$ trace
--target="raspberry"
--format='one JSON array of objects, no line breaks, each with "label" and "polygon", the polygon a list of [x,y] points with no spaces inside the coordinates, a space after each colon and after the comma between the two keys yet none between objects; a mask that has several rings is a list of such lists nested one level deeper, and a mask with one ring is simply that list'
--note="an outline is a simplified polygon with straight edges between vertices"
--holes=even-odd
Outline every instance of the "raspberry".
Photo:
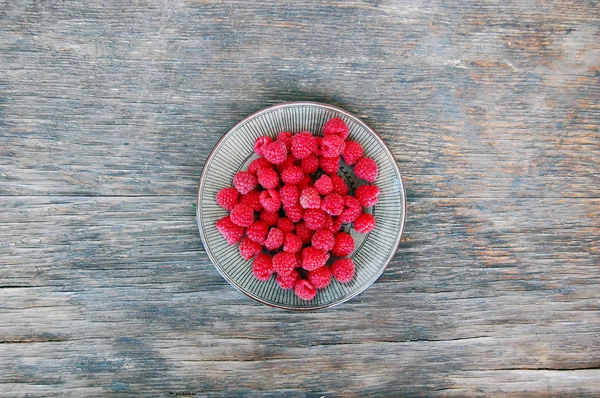
[{"label": "raspberry", "polygon": [[319,162],[318,157],[314,154],[312,154],[307,157],[301,160],[301,166],[300,166],[302,170],[305,174],[312,174],[316,172],[319,166]]},{"label": "raspberry", "polygon": [[268,168],[262,168],[257,170],[258,182],[263,188],[268,189],[272,189],[278,186],[279,181],[279,177],[276,171],[272,169]]},{"label": "raspberry", "polygon": [[250,163],[247,170],[250,174],[255,175],[256,175],[257,170],[261,168],[272,168],[273,166],[270,162],[263,157],[254,160]]},{"label": "raspberry", "polygon": [[240,203],[234,207],[230,214],[231,221],[235,224],[242,227],[246,227],[250,226],[253,222],[255,217],[254,216],[254,212],[251,206],[244,203]]},{"label": "raspberry", "polygon": [[248,260],[262,252],[262,245],[258,243],[253,241],[246,237],[241,240],[239,247],[240,252],[242,259]]},{"label": "raspberry", "polygon": [[307,247],[302,250],[302,268],[311,271],[316,269],[325,265],[329,257],[329,253],[322,250],[311,247]]},{"label": "raspberry", "polygon": [[288,154],[285,161],[282,163],[277,165],[277,171],[280,173],[285,169],[294,165],[296,161],[295,157],[291,154]]},{"label": "raspberry", "polygon": [[321,229],[331,230],[333,227],[333,221],[332,217],[326,217],[325,220],[325,224],[323,228]]},{"label": "raspberry", "polygon": [[344,160],[348,165],[352,165],[356,163],[359,159],[363,157],[364,153],[362,146],[358,142],[352,141],[347,141],[345,144],[344,150],[342,154]]},{"label": "raspberry", "polygon": [[354,193],[356,198],[357,198],[363,207],[371,207],[378,203],[380,190],[378,186],[372,185],[364,185],[357,188]]},{"label": "raspberry", "polygon": [[355,220],[353,224],[353,228],[360,233],[365,234],[370,232],[374,229],[375,225],[375,220],[373,215],[367,213],[363,213]]},{"label": "raspberry", "polygon": [[293,289],[296,283],[300,277],[300,275],[297,270],[293,270],[292,272],[285,276],[280,274],[277,276],[276,281],[277,283],[281,288],[286,290]]},{"label": "raspberry", "polygon": [[312,299],[316,296],[317,292],[316,288],[307,280],[301,278],[295,285],[294,290],[295,294],[300,298],[307,301]]},{"label": "raspberry", "polygon": [[327,252],[331,251],[333,247],[335,242],[335,238],[332,232],[328,229],[321,229],[316,231],[311,240],[312,247],[323,250]]},{"label": "raspberry", "polygon": [[340,232],[335,235],[335,242],[333,247],[331,251],[333,255],[341,257],[350,255],[354,251],[355,245],[354,240],[350,234],[344,232]]},{"label": "raspberry", "polygon": [[321,152],[322,156],[329,158],[337,157],[337,156],[341,155],[344,149],[344,145],[345,143],[343,139],[336,135],[326,135],[322,140],[320,148],[321,148]]},{"label": "raspberry", "polygon": [[342,212],[344,208],[344,199],[339,194],[335,193],[331,193],[324,198],[321,204],[321,210],[325,211],[328,214],[332,216],[339,216]]},{"label": "raspberry", "polygon": [[316,288],[325,288],[329,285],[331,280],[332,274],[328,266],[324,266],[314,270],[308,272],[308,279],[311,284]]},{"label": "raspberry", "polygon": [[324,157],[320,157],[319,160],[320,167],[325,173],[330,174],[334,174],[338,172],[339,168],[340,156],[330,158]]},{"label": "raspberry", "polygon": [[299,189],[294,185],[287,184],[280,188],[279,192],[281,201],[284,207],[287,205],[291,205],[298,204],[300,195]]},{"label": "raspberry", "polygon": [[304,173],[300,167],[295,166],[291,166],[284,169],[281,173],[281,179],[284,184],[290,184],[295,185],[299,183],[302,179],[304,177]]},{"label": "raspberry", "polygon": [[259,201],[263,208],[269,212],[273,212],[278,211],[281,205],[280,199],[280,195],[278,191],[274,189],[271,189],[260,192]]},{"label": "raspberry", "polygon": [[332,223],[331,228],[329,228],[334,234],[340,231],[342,224],[338,217],[336,217],[336,218],[332,220]]},{"label": "raspberry", "polygon": [[239,192],[234,188],[224,188],[219,191],[216,196],[216,200],[217,204],[226,210],[231,211],[238,203]]},{"label": "raspberry", "polygon": [[284,233],[277,228],[273,227],[270,229],[264,244],[267,249],[271,251],[275,250],[281,247],[284,243]]},{"label": "raspberry", "polygon": [[273,274],[274,270],[272,266],[272,259],[269,255],[264,253],[259,253],[256,257],[253,262],[252,266],[252,270],[254,275],[258,280],[263,281],[267,281],[270,277]]},{"label": "raspberry", "polygon": [[312,236],[314,235],[314,231],[310,229],[307,228],[304,222],[301,222],[296,224],[296,236],[297,236],[302,240],[303,244],[307,244],[311,242]]},{"label": "raspberry", "polygon": [[285,143],[279,141],[275,141],[264,145],[263,150],[263,156],[270,162],[274,164],[280,164],[287,160],[287,149]]},{"label": "raspberry", "polygon": [[349,130],[347,125],[342,119],[338,118],[332,118],[327,121],[324,126],[323,130],[324,136],[331,135],[336,135],[345,140],[349,134]]},{"label": "raspberry", "polygon": [[339,217],[340,221],[343,223],[347,223],[352,222],[360,215],[362,211],[362,207],[359,201],[355,198],[348,195],[344,197],[344,209]]},{"label": "raspberry", "polygon": [[300,204],[302,208],[307,209],[319,209],[321,205],[321,198],[318,192],[315,188],[311,187],[307,187],[302,189],[300,197]]},{"label": "raspberry", "polygon": [[312,230],[316,231],[316,230],[324,228],[327,216],[322,210],[318,209],[307,209],[304,213],[304,217],[303,217],[306,227]]},{"label": "raspberry", "polygon": [[269,136],[261,136],[256,139],[254,145],[254,150],[258,155],[263,156],[264,148],[267,144],[269,144],[273,141],[271,137]]},{"label": "raspberry", "polygon": [[297,185],[300,190],[307,187],[312,187],[313,185],[313,181],[310,175],[305,175],[301,181]]},{"label": "raspberry", "polygon": [[293,135],[291,132],[285,131],[283,131],[279,133],[277,137],[277,141],[283,142],[286,146],[288,153],[291,149],[291,142]]},{"label": "raspberry", "polygon": [[359,160],[354,167],[354,172],[357,177],[372,183],[376,180],[378,173],[378,168],[376,163],[372,158],[364,157]]},{"label": "raspberry", "polygon": [[333,190],[333,184],[330,177],[328,175],[324,174],[318,179],[314,182],[314,188],[316,189],[318,193],[322,195],[326,195],[330,194]]},{"label": "raspberry", "polygon": [[262,221],[254,221],[246,230],[246,234],[248,238],[262,245],[264,244],[267,235],[269,231],[268,225]]},{"label": "raspberry", "polygon": [[233,179],[233,184],[239,193],[245,194],[251,191],[256,187],[257,183],[257,179],[251,174],[245,171],[241,171],[236,173]]},{"label": "raspberry", "polygon": [[323,137],[317,136],[316,138],[315,136],[316,144],[316,148],[314,152],[315,155],[319,157],[322,156],[321,148],[322,144]]},{"label": "raspberry", "polygon": [[225,216],[216,223],[216,227],[217,229],[230,245],[235,244],[241,239],[244,234],[244,228],[237,225],[232,222],[229,216]]},{"label": "raspberry", "polygon": [[343,258],[336,261],[331,267],[331,271],[336,280],[342,283],[345,283],[350,281],[354,278],[355,268],[353,261],[349,258]]},{"label": "raspberry", "polygon": [[304,212],[303,208],[298,204],[293,204],[289,205],[284,205],[284,211],[287,217],[293,222],[298,222],[303,219]]},{"label": "raspberry", "polygon": [[349,189],[345,182],[344,182],[343,178],[336,174],[331,174],[330,177],[332,181],[333,187],[333,192],[343,196],[347,195],[349,193]]},{"label": "raspberry", "polygon": [[317,146],[315,137],[309,132],[302,132],[297,134],[292,137],[292,154],[298,159],[303,159],[307,157],[314,152]]},{"label": "raspberry", "polygon": [[283,217],[278,220],[277,227],[279,229],[283,232],[286,233],[293,233],[295,228],[295,225],[293,221],[286,217]]},{"label": "raspberry", "polygon": [[260,203],[259,198],[260,192],[256,189],[244,195],[241,195],[239,199],[239,203],[241,203],[249,205],[255,211],[260,211],[263,209],[261,204]]},{"label": "raspberry", "polygon": [[287,275],[291,274],[294,270],[296,263],[296,258],[293,253],[281,252],[273,256],[272,265],[275,271],[280,275]]},{"label": "raspberry", "polygon": [[283,249],[284,252],[295,253],[300,252],[301,249],[303,244],[301,239],[292,233],[287,233],[285,236],[285,240],[284,244]]},{"label": "raspberry", "polygon": [[277,224],[279,217],[279,212],[269,212],[265,210],[263,210],[259,215],[259,220],[262,221],[270,227],[274,226]]}]

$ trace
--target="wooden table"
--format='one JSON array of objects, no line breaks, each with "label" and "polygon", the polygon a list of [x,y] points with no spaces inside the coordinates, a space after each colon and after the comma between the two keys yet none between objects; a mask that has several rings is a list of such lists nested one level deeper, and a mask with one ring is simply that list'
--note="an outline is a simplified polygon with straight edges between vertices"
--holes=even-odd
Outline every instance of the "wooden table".
[{"label": "wooden table", "polygon": [[[86,396],[142,394],[148,396],[376,396],[387,395],[502,396],[513,395],[600,396],[600,4],[596,1],[326,1],[204,1],[200,0],[62,1],[0,0],[0,344],[0,396]],[[408,216],[405,238],[387,272],[365,293],[340,307],[312,313],[290,313],[254,303],[226,283],[211,264],[199,240],[194,207],[198,179],[209,151],[229,127],[248,114],[269,105],[294,100],[324,101],[359,115],[382,135],[399,162],[407,186]]]}]

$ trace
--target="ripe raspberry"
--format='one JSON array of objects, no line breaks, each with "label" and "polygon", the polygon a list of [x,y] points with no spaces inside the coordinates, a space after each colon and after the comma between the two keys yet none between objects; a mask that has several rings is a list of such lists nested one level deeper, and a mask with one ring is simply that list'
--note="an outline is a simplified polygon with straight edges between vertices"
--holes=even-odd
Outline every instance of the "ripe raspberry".
[{"label": "ripe raspberry", "polygon": [[252,258],[262,252],[262,245],[249,239],[248,237],[244,237],[241,241],[239,246],[240,254],[243,259],[248,260]]},{"label": "ripe raspberry", "polygon": [[244,195],[241,195],[239,199],[239,203],[242,203],[247,204],[252,207],[253,211],[260,211],[263,209],[261,204],[259,200],[260,192],[256,189]]},{"label": "ripe raspberry", "polygon": [[261,168],[271,168],[274,166],[270,162],[263,157],[261,157],[252,161],[249,165],[247,170],[250,174],[255,175],[256,175],[257,170]]},{"label": "ripe raspberry", "polygon": [[267,235],[269,231],[267,224],[261,221],[254,221],[246,230],[246,234],[248,238],[262,245],[264,244]]},{"label": "ripe raspberry", "polygon": [[279,181],[279,177],[276,171],[272,169],[268,168],[257,169],[258,182],[263,188],[268,189],[272,189],[278,186]]},{"label": "ripe raspberry", "polygon": [[307,228],[304,222],[300,222],[296,224],[296,236],[297,236],[301,239],[303,244],[307,244],[311,242],[312,236],[316,233],[312,230]]},{"label": "ripe raspberry", "polygon": [[322,152],[321,149],[323,137],[317,136],[315,137],[316,143],[316,148],[314,152],[314,153],[317,157],[321,157],[322,156]]},{"label": "ripe raspberry", "polygon": [[300,204],[302,208],[307,209],[319,209],[321,205],[321,198],[319,194],[315,188],[311,187],[307,187],[302,189],[300,197]]},{"label": "ripe raspberry", "polygon": [[363,157],[364,153],[362,146],[358,142],[352,141],[347,141],[345,144],[344,150],[342,154],[344,160],[348,165],[352,165],[356,163],[359,159]]},{"label": "ripe raspberry", "polygon": [[277,141],[283,142],[286,146],[288,153],[291,149],[291,142],[293,135],[291,132],[285,131],[283,131],[279,133],[277,137]]},{"label": "ripe raspberry", "polygon": [[344,182],[343,178],[336,174],[331,174],[330,177],[332,181],[333,187],[333,192],[334,192],[342,196],[344,196],[348,194],[349,193],[349,189],[345,182]]},{"label": "ripe raspberry", "polygon": [[355,220],[353,224],[353,228],[360,233],[365,234],[370,232],[374,229],[375,225],[375,220],[372,214],[367,213],[363,213]]},{"label": "ripe raspberry", "polygon": [[320,195],[329,195],[333,190],[333,184],[330,177],[328,175],[324,174],[318,179],[314,182],[314,187]]},{"label": "ripe raspberry", "polygon": [[283,232],[281,232],[277,227],[273,227],[270,229],[264,244],[267,249],[271,251],[275,250],[279,248],[283,245],[285,237]]},{"label": "ripe raspberry", "polygon": [[357,177],[362,179],[371,183],[375,181],[377,177],[378,173],[378,168],[376,163],[372,158],[364,157],[359,160],[354,167],[354,172]]},{"label": "ripe raspberry", "polygon": [[271,189],[260,192],[259,201],[263,208],[269,212],[273,212],[278,211],[281,205],[280,199],[280,195],[278,191],[274,189]]},{"label": "ripe raspberry", "polygon": [[235,224],[242,227],[246,227],[250,226],[253,222],[255,218],[253,209],[249,205],[244,203],[240,203],[234,207],[230,214],[231,221]]},{"label": "ripe raspberry", "polygon": [[281,201],[284,207],[287,205],[293,205],[299,203],[300,192],[298,188],[294,185],[287,184],[280,188],[279,192]]},{"label": "ripe raspberry", "polygon": [[357,198],[363,207],[371,207],[378,203],[380,190],[378,186],[372,185],[364,185],[357,188],[354,193],[356,198]]},{"label": "ripe raspberry", "polygon": [[286,290],[293,289],[297,281],[299,280],[300,276],[299,272],[295,270],[292,271],[292,272],[285,276],[280,274],[277,276],[276,281],[277,283],[281,288]]},{"label": "ripe raspberry", "polygon": [[340,156],[330,158],[324,157],[320,157],[319,160],[320,167],[325,173],[330,174],[335,174],[338,172],[339,168]]},{"label": "ripe raspberry", "polygon": [[311,271],[316,269],[325,265],[329,257],[329,253],[322,250],[311,247],[307,247],[302,250],[302,268]]},{"label": "ripe raspberry", "polygon": [[290,184],[295,185],[299,183],[302,179],[304,177],[304,173],[300,167],[295,166],[291,166],[284,169],[281,173],[281,179],[284,184]]},{"label": "ripe raspberry", "polygon": [[296,259],[293,253],[281,252],[273,256],[272,265],[275,271],[280,275],[287,275],[291,274],[294,270],[296,262]]},{"label": "ripe raspberry", "polygon": [[302,248],[302,240],[298,237],[292,233],[289,233],[285,234],[285,240],[284,244],[283,249],[284,252],[295,253],[299,253]]},{"label": "ripe raspberry", "polygon": [[341,155],[344,149],[344,145],[345,143],[343,139],[336,135],[326,135],[322,140],[320,148],[321,148],[321,152],[322,156],[329,158],[337,157],[337,156]]},{"label": "ripe raspberry", "polygon": [[311,240],[312,247],[323,250],[327,252],[331,251],[333,247],[335,242],[335,238],[332,232],[328,229],[321,229],[316,231]]},{"label": "ripe raspberry", "polygon": [[216,200],[217,204],[226,210],[231,211],[238,203],[239,192],[234,188],[228,187],[230,188],[224,188],[219,191],[216,196]]},{"label": "ripe raspberry", "polygon": [[301,181],[297,185],[300,190],[307,187],[312,187],[313,185],[313,181],[310,175],[305,175]]},{"label": "ripe raspberry", "polygon": [[278,141],[277,141],[266,144],[263,149],[263,156],[270,162],[274,164],[281,164],[286,160],[287,156],[287,149],[285,143]]},{"label": "ripe raspberry", "polygon": [[346,139],[349,133],[348,127],[342,119],[338,118],[332,118],[327,121],[324,126],[323,130],[324,136],[331,135],[338,135],[344,140]]},{"label": "ripe raspberry", "polygon": [[283,217],[278,220],[277,227],[279,229],[283,232],[286,233],[293,233],[295,228],[295,225],[293,221],[286,217]]},{"label": "ripe raspberry", "polygon": [[254,145],[254,150],[258,155],[263,156],[264,148],[267,144],[269,144],[273,141],[271,137],[269,136],[261,136],[256,139]]},{"label": "ripe raspberry", "polygon": [[325,288],[329,285],[331,280],[332,274],[328,266],[324,266],[314,270],[308,272],[308,279],[311,284],[316,288]]},{"label": "ripe raspberry", "polygon": [[324,198],[321,204],[321,209],[331,216],[339,216],[342,212],[344,208],[344,199],[339,194],[335,193],[331,193]]},{"label": "ripe raspberry", "polygon": [[232,245],[237,243],[241,239],[244,234],[244,228],[237,225],[232,222],[229,216],[225,216],[216,223],[216,228],[226,240],[228,244]]},{"label": "ripe raspberry", "polygon": [[298,159],[303,159],[307,157],[315,151],[316,147],[316,141],[314,136],[309,132],[302,132],[297,134],[292,137],[292,152],[294,156]]},{"label": "ripe raspberry", "polygon": [[314,154],[312,154],[307,157],[301,160],[301,166],[300,166],[302,170],[305,174],[314,174],[317,170],[319,166],[319,162],[318,157]]},{"label": "ripe raspberry", "polygon": [[355,245],[354,240],[350,234],[344,232],[340,232],[335,235],[335,242],[333,247],[331,251],[333,255],[341,257],[350,255],[354,251]]},{"label": "ripe raspberry", "polygon": [[362,207],[359,201],[355,198],[348,195],[344,197],[344,209],[340,215],[339,218],[342,223],[346,223],[353,222],[362,212]]},{"label": "ripe raspberry", "polygon": [[304,211],[302,207],[298,204],[293,204],[289,205],[284,205],[284,211],[287,217],[293,222],[299,222],[303,217]]},{"label": "ripe raspberry", "polygon": [[301,278],[296,284],[294,288],[295,294],[301,299],[306,301],[311,300],[316,296],[317,292],[316,288],[307,280]]},{"label": "ripe raspberry", "polygon": [[257,179],[251,174],[245,171],[241,171],[236,173],[233,179],[233,183],[235,188],[237,189],[240,194],[245,194],[251,191],[256,187],[257,183]]},{"label": "ripe raspberry", "polygon": [[276,167],[278,172],[280,173],[285,169],[289,167],[294,166],[296,161],[295,157],[290,153],[289,155],[288,153],[286,160],[282,163],[277,165]]},{"label": "ripe raspberry", "polygon": [[331,267],[331,271],[336,280],[342,283],[350,282],[353,279],[355,271],[355,267],[352,259],[348,258],[343,258],[336,261]]},{"label": "ripe raspberry", "polygon": [[338,217],[334,218],[336,219],[333,219],[331,227],[329,229],[335,234],[341,230],[342,224]]},{"label": "ripe raspberry", "polygon": [[322,210],[318,209],[307,209],[304,213],[304,217],[303,217],[306,227],[312,230],[316,231],[316,230],[324,228],[327,216]]},{"label": "ripe raspberry", "polygon": [[325,220],[325,224],[323,228],[321,229],[331,230],[333,227],[333,218],[331,217],[326,217]]},{"label": "ripe raspberry", "polygon": [[269,212],[265,210],[263,210],[259,215],[259,220],[262,221],[270,227],[272,227],[276,225],[278,221],[279,217],[279,212]]},{"label": "ripe raspberry", "polygon": [[254,275],[258,280],[263,281],[267,281],[274,272],[272,265],[272,259],[270,255],[263,253],[259,253],[256,257],[253,262],[252,266],[252,270]]}]

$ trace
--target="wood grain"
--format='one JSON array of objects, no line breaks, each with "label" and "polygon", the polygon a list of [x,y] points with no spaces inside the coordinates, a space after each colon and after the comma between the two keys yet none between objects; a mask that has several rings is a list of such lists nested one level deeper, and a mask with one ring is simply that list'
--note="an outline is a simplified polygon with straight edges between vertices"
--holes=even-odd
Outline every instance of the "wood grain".
[{"label": "wood grain", "polygon": [[[600,396],[600,267],[600,6],[594,1],[434,2],[404,1],[287,2],[166,0],[133,2],[0,0],[0,219],[0,396],[94,396],[139,394],[153,396],[362,396],[366,395],[547,396]],[[327,311],[298,314],[275,310],[252,302],[223,281],[204,253],[195,224],[193,207],[199,174],[212,146],[239,118],[268,105],[292,100],[313,100],[331,103],[355,113],[381,134],[399,162],[407,186],[408,214],[405,239],[391,265],[379,281],[356,299]]]}]

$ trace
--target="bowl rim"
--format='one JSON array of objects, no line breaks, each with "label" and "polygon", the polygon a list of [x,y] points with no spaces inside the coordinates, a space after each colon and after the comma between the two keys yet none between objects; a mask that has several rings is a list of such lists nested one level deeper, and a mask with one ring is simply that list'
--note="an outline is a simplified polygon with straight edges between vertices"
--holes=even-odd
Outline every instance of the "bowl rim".
[{"label": "bowl rim", "polygon": [[[396,159],[391,151],[378,133],[358,117],[347,111],[336,106],[324,103],[312,101],[295,101],[275,104],[251,113],[232,126],[217,142],[207,157],[202,169],[198,186],[196,202],[196,222],[205,251],[215,268],[226,281],[237,290],[253,300],[268,306],[280,309],[303,312],[310,311],[315,311],[335,306],[343,303],[349,301],[363,292],[378,280],[394,258],[403,236],[407,217],[406,201],[406,194],[403,179]],[[302,106],[304,105],[317,106],[337,112],[349,118],[354,120],[365,127],[376,139],[382,146],[384,150],[393,160],[393,165],[399,177],[400,193],[401,191],[403,212],[400,228],[400,232],[393,245],[393,249],[378,273],[372,279],[369,283],[347,296],[334,302],[318,306],[302,308],[287,306],[265,301],[242,288],[236,282],[232,280],[216,265],[217,261],[209,249],[206,240],[205,234],[200,221],[201,208],[200,205],[200,193],[202,192],[206,174],[206,167],[210,162],[228,134],[249,119],[274,110],[280,108]]]}]

